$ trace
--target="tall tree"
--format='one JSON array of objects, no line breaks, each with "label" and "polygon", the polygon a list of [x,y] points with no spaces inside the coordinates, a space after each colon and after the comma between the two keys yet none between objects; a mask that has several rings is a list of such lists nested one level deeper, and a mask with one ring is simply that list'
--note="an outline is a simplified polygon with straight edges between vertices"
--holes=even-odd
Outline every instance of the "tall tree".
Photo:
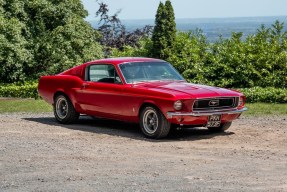
[{"label": "tall tree", "polygon": [[161,1],[160,3],[157,10],[155,21],[155,25],[152,37],[153,46],[151,55],[154,57],[158,58],[165,59],[168,57],[168,53],[167,49],[171,49],[176,36],[176,28],[174,12],[172,5],[170,1],[171,0],[167,0],[165,4],[164,5]]},{"label": "tall tree", "polygon": [[175,19],[174,10],[173,8],[170,0],[167,0],[165,4],[166,16],[166,22],[165,33],[167,44],[168,47],[172,47],[174,43],[176,36],[176,24]]},{"label": "tall tree", "polygon": [[151,54],[153,57],[160,58],[162,57],[162,50],[164,50],[166,46],[166,40],[164,34],[166,22],[165,19],[165,7],[163,3],[161,2],[160,2],[158,7],[155,19],[155,25],[152,36],[152,41],[153,45],[152,48],[152,52]]}]

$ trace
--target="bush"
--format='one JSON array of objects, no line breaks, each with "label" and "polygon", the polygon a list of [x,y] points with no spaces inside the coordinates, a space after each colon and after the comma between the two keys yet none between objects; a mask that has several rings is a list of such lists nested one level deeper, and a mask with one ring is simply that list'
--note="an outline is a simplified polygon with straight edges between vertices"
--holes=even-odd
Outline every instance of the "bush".
[{"label": "bush", "polygon": [[244,93],[247,98],[247,102],[250,103],[260,102],[271,103],[287,103],[287,89],[283,89],[270,87],[266,88],[256,87],[252,87],[254,88],[245,88],[239,89],[240,91]]},{"label": "bush", "polygon": [[26,82],[23,84],[4,84],[0,85],[0,97],[8,97],[25,98],[33,98],[38,99],[39,97],[37,89],[38,83],[36,82]]}]

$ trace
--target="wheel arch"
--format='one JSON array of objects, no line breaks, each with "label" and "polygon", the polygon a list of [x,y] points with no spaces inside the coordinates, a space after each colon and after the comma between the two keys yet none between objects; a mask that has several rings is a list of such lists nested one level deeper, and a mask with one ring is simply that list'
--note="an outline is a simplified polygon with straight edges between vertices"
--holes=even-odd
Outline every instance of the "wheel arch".
[{"label": "wheel arch", "polygon": [[[159,106],[157,105],[153,102],[144,102],[141,106],[139,110],[139,112],[140,126],[143,133],[146,137],[155,139],[159,139],[167,136],[170,130],[171,125],[169,121],[165,118],[165,116]],[[158,123],[155,128],[151,129],[154,131],[150,132],[148,121],[144,121],[146,112],[144,113],[141,111],[145,111],[144,109],[149,106],[152,107],[155,109],[154,113],[156,113],[156,118],[158,122]],[[155,125],[150,122],[152,125],[150,126],[154,127]]]},{"label": "wheel arch", "polygon": [[55,92],[53,96],[53,104],[54,104],[57,97],[57,96],[62,95],[64,95],[66,97],[71,101],[70,97],[63,91],[61,90],[59,90]]},{"label": "wheel arch", "polygon": [[77,100],[75,97],[75,96],[72,92],[66,91],[63,90],[63,89],[59,89],[54,93],[53,97],[53,101],[52,105],[54,105],[56,97],[59,95],[63,95],[70,101],[77,112],[81,112],[81,108],[78,107]]},{"label": "wheel arch", "polygon": [[[76,111],[76,110],[71,100],[67,94],[65,92],[61,91],[57,91],[53,96],[53,101],[54,99],[53,106],[54,114],[57,121],[61,123],[62,124],[69,124],[74,122],[78,120],[79,118],[80,113]],[[65,97],[64,101],[65,103],[65,107],[63,107],[63,109],[59,109],[62,107],[58,105],[58,99],[56,98],[61,98],[58,96]],[[60,115],[59,113],[63,113],[58,111],[62,111],[62,110],[66,113],[64,115],[62,114]],[[61,102],[64,100],[60,101]],[[62,97],[61,99],[63,99]]]},{"label": "wheel arch", "polygon": [[163,113],[159,106],[154,103],[156,102],[150,101],[146,101],[142,103],[139,109],[138,114],[138,118],[139,118],[142,111],[145,107],[150,106],[155,108],[161,112],[162,113]]}]

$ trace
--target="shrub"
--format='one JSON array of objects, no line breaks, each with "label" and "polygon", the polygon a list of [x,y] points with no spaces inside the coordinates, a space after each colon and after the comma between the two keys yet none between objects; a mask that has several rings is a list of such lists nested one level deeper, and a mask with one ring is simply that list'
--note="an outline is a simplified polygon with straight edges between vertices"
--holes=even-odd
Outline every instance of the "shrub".
[{"label": "shrub", "polygon": [[287,89],[283,89],[270,87],[266,88],[256,87],[252,87],[254,88],[245,88],[239,89],[240,91],[244,93],[247,98],[247,102],[250,103],[260,102],[271,103],[287,103]]},{"label": "shrub", "polygon": [[8,97],[25,98],[33,98],[38,99],[39,97],[37,89],[38,83],[36,82],[26,82],[23,84],[4,84],[0,85],[0,97]]}]

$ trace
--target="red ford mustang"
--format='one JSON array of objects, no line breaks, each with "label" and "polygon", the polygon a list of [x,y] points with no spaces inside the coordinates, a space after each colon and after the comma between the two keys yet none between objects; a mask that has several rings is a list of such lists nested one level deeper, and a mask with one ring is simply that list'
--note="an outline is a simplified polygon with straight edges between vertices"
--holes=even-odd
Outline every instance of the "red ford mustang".
[{"label": "red ford mustang", "polygon": [[142,131],[145,136],[151,138],[163,138],[169,133],[171,126],[207,127],[210,131],[224,131],[229,128],[233,120],[237,119],[246,108],[244,107],[245,101],[245,96],[239,92],[221,88],[195,84],[187,83],[179,73],[168,63],[162,60],[147,58],[112,58],[92,61],[82,64],[57,75],[51,76],[44,76],[40,78],[38,89],[40,95],[44,100],[53,105],[55,118],[58,122],[66,124],[71,123],[77,120],[81,114],[131,122],[139,122]]}]

